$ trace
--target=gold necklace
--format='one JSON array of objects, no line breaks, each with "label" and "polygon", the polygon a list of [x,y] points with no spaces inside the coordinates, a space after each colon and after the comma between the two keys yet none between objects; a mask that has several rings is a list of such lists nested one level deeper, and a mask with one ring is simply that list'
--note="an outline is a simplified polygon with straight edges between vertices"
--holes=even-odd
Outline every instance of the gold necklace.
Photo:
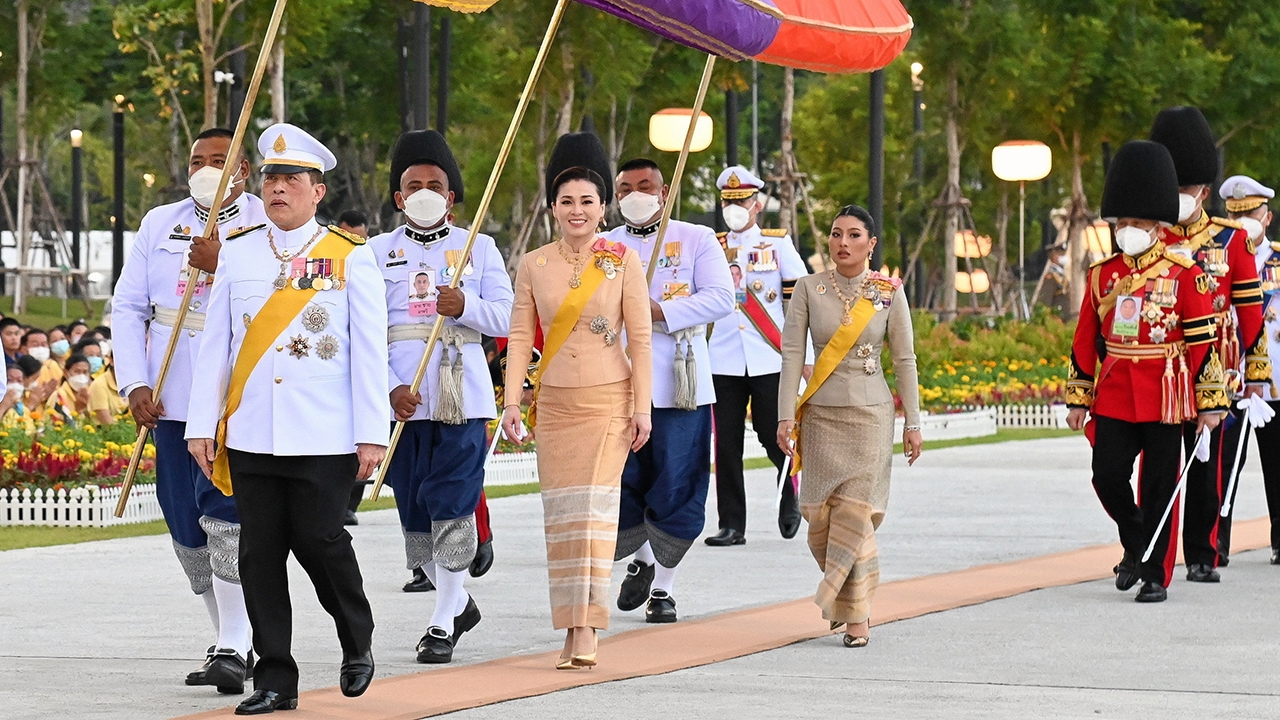
[{"label": "gold necklace", "polygon": [[852,319],[850,315],[853,305],[857,302],[858,298],[849,298],[844,294],[836,277],[836,272],[833,270],[829,272],[830,282],[837,296],[844,305],[844,311],[841,321],[841,325],[848,325],[852,324]]},{"label": "gold necklace", "polygon": [[573,274],[569,282],[570,289],[577,289],[581,285],[580,276],[585,265],[586,255],[580,253],[576,253],[571,257],[566,248],[567,244],[562,241],[556,242],[557,248],[563,259],[573,267]]},{"label": "gold necklace", "polygon": [[326,227],[321,226],[311,238],[296,254],[286,249],[282,251],[278,249],[274,241],[272,231],[268,229],[267,236],[269,246],[275,257],[281,262],[279,274],[272,284],[276,291],[281,290],[288,286],[287,268],[291,260],[295,257],[305,255],[310,248],[323,233]]}]

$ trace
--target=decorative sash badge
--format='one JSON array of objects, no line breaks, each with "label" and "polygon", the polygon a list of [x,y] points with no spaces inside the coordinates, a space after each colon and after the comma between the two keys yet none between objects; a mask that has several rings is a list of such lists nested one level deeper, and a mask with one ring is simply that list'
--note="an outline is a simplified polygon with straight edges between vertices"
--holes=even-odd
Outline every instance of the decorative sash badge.
[{"label": "decorative sash badge", "polygon": [[600,237],[592,244],[591,248],[595,261],[596,267],[603,271],[607,279],[611,280],[616,278],[617,270],[622,267],[624,254],[626,248],[624,244],[619,242],[611,242],[605,238]]}]

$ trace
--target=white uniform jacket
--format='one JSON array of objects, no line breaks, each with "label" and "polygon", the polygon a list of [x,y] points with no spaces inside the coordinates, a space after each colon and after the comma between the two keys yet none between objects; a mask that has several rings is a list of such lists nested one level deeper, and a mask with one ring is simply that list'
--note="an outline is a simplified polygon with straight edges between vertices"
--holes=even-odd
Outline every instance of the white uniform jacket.
[{"label": "white uniform jacket", "polygon": [[[192,237],[203,233],[205,225],[193,200],[188,198],[179,202],[157,207],[148,212],[142,220],[114,291],[112,306],[113,355],[118,384],[122,397],[141,386],[154,388],[163,356],[172,332],[173,315],[180,306],[190,269],[187,260]],[[196,291],[170,365],[160,400],[164,410],[164,420],[187,421],[193,368],[199,348],[210,292],[208,277]],[[220,239],[239,230],[268,222],[262,200],[245,192],[230,206],[221,210],[218,231]]]},{"label": "white uniform jacket", "polygon": [[[387,445],[389,440],[386,336],[387,314],[381,278],[372,250],[366,245],[354,248],[346,258],[343,288],[320,291],[269,348],[250,373],[239,409],[229,418],[226,446],[240,451],[285,456],[350,454],[357,444]],[[313,220],[288,233],[271,225],[223,243],[206,321],[205,334],[196,368],[201,381],[193,389],[186,438],[214,438],[225,403],[227,383],[248,326],[272,294],[281,266],[267,243],[269,232],[279,250],[297,254],[316,234],[329,232]],[[306,257],[320,260],[313,250]]]},{"label": "white uniform jacket", "polygon": [[[658,265],[650,285],[650,297],[660,304],[666,321],[654,323],[652,341],[653,373],[653,407],[670,408],[675,406],[674,355],[676,351],[676,335],[685,330],[694,353],[697,373],[697,405],[715,403],[710,356],[706,339],[706,326],[729,315],[734,309],[733,285],[726,257],[713,231],[706,227],[676,220],[671,220],[658,255]],[[634,235],[625,224],[603,235],[610,240],[623,243],[637,251],[646,272],[657,240],[657,232],[642,236]],[[681,342],[681,353],[687,347]]]},{"label": "white uniform jacket", "polygon": [[1268,352],[1270,357],[1272,370],[1272,382],[1266,385],[1264,391],[1264,399],[1271,401],[1280,400],[1275,389],[1280,386],[1280,243],[1263,240],[1259,245],[1255,255],[1255,261],[1263,294],[1264,332],[1268,338]]},{"label": "white uniform jacket", "polygon": [[[736,265],[741,272],[741,281],[735,280],[735,293],[737,297],[734,312],[716,324],[710,342],[712,373],[733,376],[756,376],[777,373],[781,371],[781,355],[759,332],[742,309],[746,291],[753,289],[780,331],[784,327],[783,281],[794,281],[810,274],[789,236],[765,235],[757,224],[740,233],[729,232],[724,238],[726,253],[731,265]],[[808,362],[812,362],[812,349],[810,344],[807,351]]]},{"label": "white uniform jacket", "polygon": [[[419,331],[428,335],[435,320],[434,301],[435,287],[450,283],[446,273],[453,259],[465,247],[468,230],[449,226],[447,234],[424,232],[425,244],[409,236],[404,225],[371,239],[370,244],[382,273],[390,328],[420,325]],[[506,337],[509,331],[514,293],[503,257],[490,236],[478,234],[459,286],[465,295],[463,314],[458,318],[446,318],[444,328],[466,328],[491,337]],[[463,344],[463,411],[468,419],[497,417],[494,388],[483,346],[476,341]],[[389,388],[411,385],[426,347],[425,337],[389,340]],[[444,353],[455,356],[454,350],[447,349],[442,338],[432,356],[420,390],[422,401],[411,420],[433,419],[439,392],[439,364]],[[429,298],[420,298],[417,286],[425,283],[430,289]],[[415,284],[415,278],[424,273],[429,277]]]}]

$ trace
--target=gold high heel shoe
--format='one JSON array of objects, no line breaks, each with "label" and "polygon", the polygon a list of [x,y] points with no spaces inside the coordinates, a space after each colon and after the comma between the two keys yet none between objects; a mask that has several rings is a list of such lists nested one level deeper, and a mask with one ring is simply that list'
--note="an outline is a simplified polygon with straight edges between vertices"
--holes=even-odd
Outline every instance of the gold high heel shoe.
[{"label": "gold high heel shoe", "polygon": [[556,665],[556,670],[570,670],[577,669],[573,663],[571,650],[572,646],[572,628],[566,633],[566,641]]},{"label": "gold high heel shoe", "polygon": [[597,649],[598,637],[595,628],[590,628],[592,643],[592,652],[584,654],[576,654],[571,657],[571,662],[574,668],[593,668],[597,663]]},{"label": "gold high heel shoe", "polygon": [[[852,648],[859,648],[867,646],[869,639],[869,623],[863,622],[864,623],[850,624],[846,626],[846,631],[843,637],[843,643],[845,647]],[[864,633],[866,633],[861,635],[853,635],[849,632],[855,628]]]}]

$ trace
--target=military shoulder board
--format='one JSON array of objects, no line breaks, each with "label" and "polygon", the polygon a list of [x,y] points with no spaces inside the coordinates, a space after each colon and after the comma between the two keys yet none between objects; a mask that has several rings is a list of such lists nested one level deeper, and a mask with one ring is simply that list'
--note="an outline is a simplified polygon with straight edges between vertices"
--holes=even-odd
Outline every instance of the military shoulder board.
[{"label": "military shoulder board", "polygon": [[246,235],[264,228],[267,224],[263,223],[254,226],[248,227],[229,233],[225,239],[230,240]]},{"label": "military shoulder board", "polygon": [[788,230],[779,228],[775,229],[771,228],[772,229],[762,229],[761,234],[766,237],[788,237]]},{"label": "military shoulder board", "polygon": [[332,232],[340,236],[356,246],[361,246],[366,244],[366,239],[355,234],[342,229],[334,225],[330,225],[326,227]]}]

